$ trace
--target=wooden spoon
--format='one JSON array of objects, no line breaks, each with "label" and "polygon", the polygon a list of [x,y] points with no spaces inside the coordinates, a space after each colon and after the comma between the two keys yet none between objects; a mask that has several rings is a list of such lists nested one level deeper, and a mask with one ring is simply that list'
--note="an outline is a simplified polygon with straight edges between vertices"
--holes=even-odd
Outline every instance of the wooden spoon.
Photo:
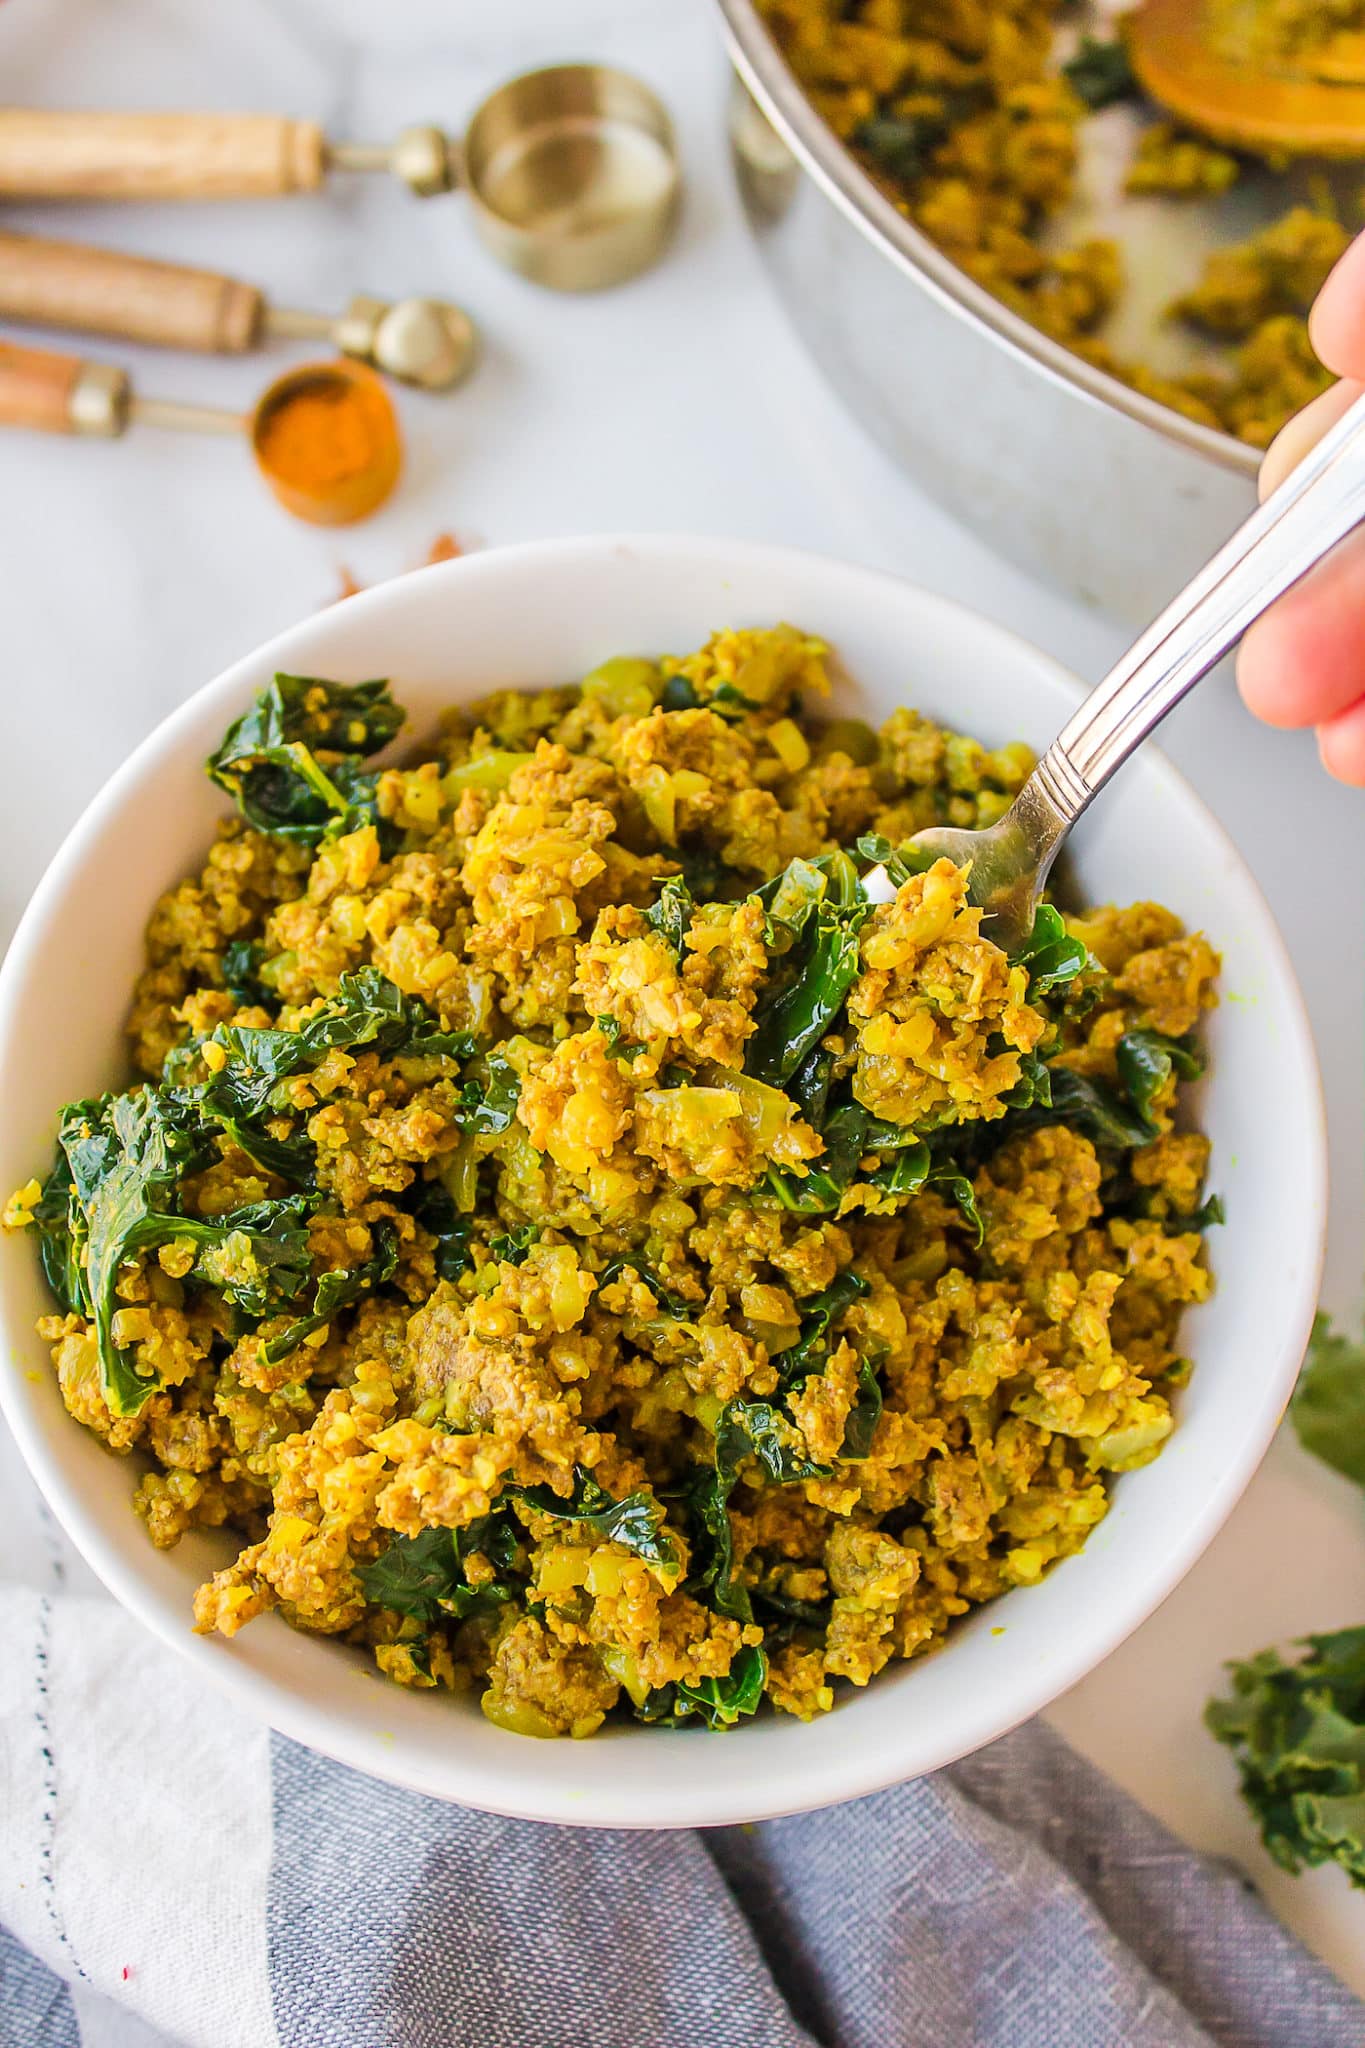
[{"label": "wooden spoon", "polygon": [[1268,158],[1311,156],[1342,160],[1365,157],[1365,43],[1344,35],[1286,61],[1283,70],[1265,71],[1218,49],[1210,39],[1208,9],[1202,0],[1143,0],[1141,7],[1123,18],[1122,30],[1134,75],[1145,93],[1184,124],[1227,147]]}]

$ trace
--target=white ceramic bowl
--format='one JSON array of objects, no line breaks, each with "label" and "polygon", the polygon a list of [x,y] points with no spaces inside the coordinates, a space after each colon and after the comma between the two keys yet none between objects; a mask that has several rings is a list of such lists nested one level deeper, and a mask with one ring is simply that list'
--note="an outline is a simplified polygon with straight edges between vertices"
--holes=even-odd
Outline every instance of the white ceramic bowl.
[{"label": "white ceramic bowl", "polygon": [[[1224,1002],[1208,1026],[1213,1068],[1200,1105],[1229,1219],[1212,1241],[1219,1287],[1185,1325],[1196,1367],[1163,1456],[1117,1483],[1112,1510],[1079,1557],[959,1624],[942,1654],[892,1669],[812,1725],[772,1716],[721,1737],[623,1726],[584,1743],[526,1741],[490,1726],[471,1699],[402,1690],[379,1679],[361,1655],[265,1617],[229,1643],[189,1632],[193,1588],[228,1556],[228,1542],[205,1533],[158,1554],[128,1506],[135,1472],[67,1418],[31,1322],[48,1306],[27,1238],[0,1241],[0,1384],[5,1412],[37,1481],[66,1529],[113,1594],[202,1673],[283,1732],[372,1774],[460,1803],[546,1820],[627,1827],[734,1823],[848,1799],[944,1765],[1042,1709],[1120,1643],[1180,1580],[1224,1521],[1264,1453],[1296,1375],[1315,1303],[1324,1223],[1325,1165],[1320,1090],[1310,1032],[1286,955],[1262,896],[1221,830],[1165,762],[1150,750],[1132,764],[1077,837],[1080,875],[1091,900],[1156,898],[1208,932],[1225,956]],[[648,536],[513,547],[409,575],[309,618],[199,691],[138,749],[73,829],[35,896],[0,977],[1,1187],[45,1169],[59,1105],[125,1079],[120,1028],[154,897],[199,861],[222,803],[199,769],[226,725],[277,668],[349,679],[388,674],[420,737],[444,704],[499,686],[558,683],[621,651],[687,651],[716,626],[795,620],[837,646],[875,719],[908,702],[995,744],[1017,736],[1041,746],[1064,721],[1078,686],[1046,657],[952,604],[861,568],[751,544]]]}]

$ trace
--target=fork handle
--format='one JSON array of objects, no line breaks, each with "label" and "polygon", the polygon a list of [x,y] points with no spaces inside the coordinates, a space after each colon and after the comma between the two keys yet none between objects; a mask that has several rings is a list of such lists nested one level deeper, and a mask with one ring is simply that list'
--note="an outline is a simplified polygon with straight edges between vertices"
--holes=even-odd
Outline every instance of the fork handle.
[{"label": "fork handle", "polygon": [[1067,830],[1138,745],[1232,647],[1252,623],[1365,518],[1365,396],[1357,401],[1155,620],[1084,701],[1039,762],[1033,781]]}]

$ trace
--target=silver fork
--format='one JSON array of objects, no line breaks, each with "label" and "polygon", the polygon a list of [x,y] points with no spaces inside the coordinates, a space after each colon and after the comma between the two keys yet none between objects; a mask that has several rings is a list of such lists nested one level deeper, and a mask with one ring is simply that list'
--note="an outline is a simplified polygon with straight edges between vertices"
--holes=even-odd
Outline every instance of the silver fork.
[{"label": "silver fork", "polygon": [[[988,936],[1009,952],[1027,939],[1043,886],[1067,833],[1133,751],[1269,606],[1365,518],[1365,400],[1362,396],[1155,620],[1080,706],[1046,751],[1000,821],[983,831],[933,827],[914,835],[914,847],[971,868],[967,896],[989,916]],[[896,887],[880,865],[863,877],[863,888],[876,903],[892,900]]]}]

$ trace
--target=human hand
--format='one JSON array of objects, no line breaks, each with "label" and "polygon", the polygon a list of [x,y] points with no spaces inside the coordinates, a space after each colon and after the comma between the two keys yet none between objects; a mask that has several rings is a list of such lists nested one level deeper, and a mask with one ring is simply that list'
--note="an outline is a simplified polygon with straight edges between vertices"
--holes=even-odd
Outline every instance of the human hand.
[{"label": "human hand", "polygon": [[[1365,529],[1354,533],[1272,607],[1245,635],[1237,661],[1238,684],[1249,710],[1270,725],[1287,728],[1315,727],[1323,766],[1340,781],[1365,787]],[[1260,470],[1259,491],[1263,500],[1365,389],[1365,238],[1362,234],[1348,249],[1325,282],[1310,315],[1310,334],[1315,353],[1341,380],[1289,421],[1269,447]]]}]

